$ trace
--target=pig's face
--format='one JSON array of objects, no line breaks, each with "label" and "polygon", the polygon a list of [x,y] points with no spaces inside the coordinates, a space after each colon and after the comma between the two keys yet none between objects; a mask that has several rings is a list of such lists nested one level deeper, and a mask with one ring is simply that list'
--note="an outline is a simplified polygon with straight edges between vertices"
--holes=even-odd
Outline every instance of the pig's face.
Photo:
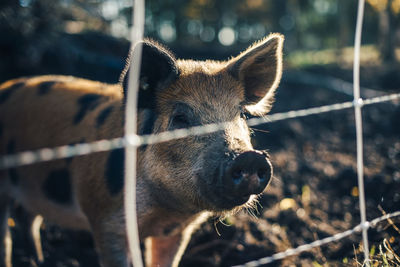
[{"label": "pig's face", "polygon": [[189,137],[149,146],[145,149],[144,168],[145,178],[152,187],[157,199],[166,205],[192,211],[208,210],[217,211],[225,211],[244,204],[265,189],[272,175],[272,167],[265,152],[253,150],[250,140],[250,132],[244,117],[245,112],[257,115],[265,114],[269,109],[272,97],[281,75],[281,53],[283,37],[277,35],[273,35],[252,47],[237,57],[227,62],[171,61],[175,72],[173,81],[165,88],[160,89],[154,94],[155,102],[150,112],[153,119],[151,132],[158,133],[177,129],[222,122],[229,122],[224,130],[209,134]]},{"label": "pig's face", "polygon": [[[269,180],[271,168],[263,155],[254,154],[265,165],[250,168],[256,168],[255,173],[249,173],[246,168],[252,166],[251,161],[249,166],[237,166],[234,170],[230,170],[235,163],[235,159],[244,152],[253,151],[250,139],[250,133],[243,115],[243,105],[244,95],[240,84],[236,81],[224,70],[218,73],[205,74],[203,68],[208,65],[195,62],[183,62],[184,66],[188,64],[195,68],[195,72],[187,74],[182,72],[180,79],[160,97],[159,127],[156,131],[164,131],[222,122],[229,122],[227,129],[215,133],[176,140],[154,146],[151,150],[153,154],[151,158],[158,158],[165,175],[161,175],[162,185],[170,187],[182,199],[191,203],[198,208],[215,210],[230,209],[246,202],[252,194],[261,193]],[[251,177],[240,177],[245,171],[247,175],[260,173],[263,177],[263,181],[244,182]]]}]

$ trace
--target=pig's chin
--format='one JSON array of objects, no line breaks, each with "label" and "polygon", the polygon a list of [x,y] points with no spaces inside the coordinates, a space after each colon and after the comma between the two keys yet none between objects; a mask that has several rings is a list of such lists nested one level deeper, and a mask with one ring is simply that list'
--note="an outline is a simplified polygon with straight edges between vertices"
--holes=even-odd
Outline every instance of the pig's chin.
[{"label": "pig's chin", "polygon": [[198,179],[198,185],[200,197],[205,206],[204,208],[211,211],[221,212],[225,211],[229,211],[245,204],[255,198],[255,195],[244,196],[239,198],[237,197],[230,196],[223,192],[217,185],[205,183],[205,179]]},{"label": "pig's chin", "polygon": [[248,202],[251,197],[251,196],[239,198],[231,198],[222,196],[215,199],[213,205],[214,203],[214,210],[217,211],[227,211],[238,208],[238,207],[243,205]]},{"label": "pig's chin", "polygon": [[210,199],[208,199],[209,207],[208,209],[211,211],[218,212],[229,212],[233,211],[235,212],[239,210],[243,207],[251,207],[253,202],[257,197],[256,195],[249,195],[251,196],[240,198],[242,199],[235,198],[235,199],[227,197],[222,196],[218,196],[214,198]]}]

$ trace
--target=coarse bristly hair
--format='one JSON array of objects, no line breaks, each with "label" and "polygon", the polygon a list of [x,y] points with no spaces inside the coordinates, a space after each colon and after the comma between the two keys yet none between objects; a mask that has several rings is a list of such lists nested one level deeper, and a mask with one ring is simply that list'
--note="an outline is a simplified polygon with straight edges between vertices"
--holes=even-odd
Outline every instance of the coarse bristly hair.
[{"label": "coarse bristly hair", "polygon": [[214,218],[215,216],[216,220],[221,222],[225,220],[227,218],[234,215],[243,210],[245,210],[251,217],[256,218],[259,213],[258,207],[262,208],[262,207],[258,199],[258,198],[261,194],[257,195],[255,195],[251,196],[249,200],[244,204],[240,206],[233,208],[233,209],[215,213]]}]

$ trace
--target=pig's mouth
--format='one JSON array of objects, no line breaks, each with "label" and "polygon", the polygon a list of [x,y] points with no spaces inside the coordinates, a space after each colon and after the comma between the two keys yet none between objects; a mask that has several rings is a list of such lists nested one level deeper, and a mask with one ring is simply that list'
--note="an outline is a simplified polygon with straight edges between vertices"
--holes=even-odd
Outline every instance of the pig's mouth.
[{"label": "pig's mouth", "polygon": [[202,198],[206,204],[206,209],[211,211],[220,212],[225,212],[237,208],[250,202],[255,199],[258,194],[249,194],[238,196],[234,196],[228,193],[229,189],[222,186],[213,185],[213,186],[209,184],[205,185],[200,186],[200,194]]},{"label": "pig's mouth", "polygon": [[250,199],[251,195],[237,196],[232,196],[226,193],[227,189],[223,187],[208,185],[200,186],[200,194],[202,198],[206,204],[206,209],[213,211],[226,211],[231,210],[246,203]]},{"label": "pig's mouth", "polygon": [[225,210],[227,209],[229,210],[235,208],[244,204],[247,203],[252,195],[248,195],[248,196],[237,197],[233,197],[225,196],[218,200],[218,208]]}]

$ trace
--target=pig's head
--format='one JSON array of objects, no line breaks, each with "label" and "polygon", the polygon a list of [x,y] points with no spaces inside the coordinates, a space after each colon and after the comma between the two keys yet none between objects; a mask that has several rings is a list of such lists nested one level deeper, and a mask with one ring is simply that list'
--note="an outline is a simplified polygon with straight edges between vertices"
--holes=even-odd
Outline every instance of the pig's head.
[{"label": "pig's head", "polygon": [[246,123],[245,114],[264,115],[269,111],[275,91],[281,77],[283,35],[273,34],[256,43],[236,57],[224,62],[206,61],[177,60],[167,49],[151,41],[144,41],[143,48],[139,98],[140,117],[139,128],[141,134],[158,133],[177,129],[222,122],[229,122],[224,130],[209,134],[189,137],[148,146],[140,149],[142,153],[139,173],[141,177],[151,188],[155,198],[163,205],[196,212],[204,209],[214,211],[227,211],[247,203],[266,188],[272,176],[272,167],[266,152],[254,150],[250,141],[250,131]]}]

